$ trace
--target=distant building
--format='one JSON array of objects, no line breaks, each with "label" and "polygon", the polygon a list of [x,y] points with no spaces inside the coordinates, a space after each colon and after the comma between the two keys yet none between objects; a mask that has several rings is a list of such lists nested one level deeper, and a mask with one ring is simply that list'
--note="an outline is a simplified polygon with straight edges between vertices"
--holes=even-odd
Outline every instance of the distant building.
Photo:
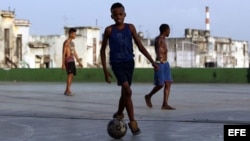
[{"label": "distant building", "polygon": [[[44,36],[32,35],[29,34],[30,24],[29,20],[15,19],[15,11],[0,11],[0,68],[60,68],[62,64],[62,49],[63,43],[68,37],[68,31],[70,27],[64,27],[65,34],[61,35],[48,35]],[[167,38],[168,50],[168,60],[171,66],[171,67],[188,68],[220,67],[221,68],[249,68],[249,53],[248,48],[249,46],[247,41],[241,41],[223,37],[214,37],[210,35],[209,24],[206,24],[206,30],[192,29],[185,29],[185,36],[176,38]],[[89,68],[101,67],[100,52],[101,41],[100,36],[100,28],[92,26],[81,26],[79,27],[73,27],[77,29],[77,36],[74,42],[76,46],[76,49],[84,67]],[[151,63],[146,58],[138,49],[138,48],[134,43],[135,67],[138,68],[152,68]],[[143,44],[154,60],[156,58],[154,46],[154,39],[145,38],[142,32],[137,33]],[[108,46],[106,51],[107,61],[108,65],[109,51]],[[208,18],[205,23],[209,23]]]},{"label": "distant building", "polygon": [[[36,36],[30,36],[29,45],[30,54],[26,56],[30,58],[26,59],[29,64],[30,64],[31,68],[60,68],[62,64],[62,51],[63,43],[68,37],[68,31],[70,27],[64,27],[65,34],[63,35],[58,35]],[[85,26],[87,27],[73,27],[77,29],[77,35],[75,39],[72,41],[75,43],[75,47],[79,57],[84,67],[98,67],[99,63],[99,54],[100,46],[99,42],[100,34],[100,29],[97,27],[90,27]]]},{"label": "distant building", "polygon": [[[15,19],[15,11],[0,11],[0,68],[60,68],[62,64],[62,49],[63,43],[68,37],[68,31],[70,27],[64,27],[65,35],[51,35],[43,36],[31,35],[29,34],[30,24],[29,20],[23,20]],[[79,57],[83,63],[84,67],[98,67],[100,64],[99,49],[100,51],[100,29],[97,27],[86,26],[84,27],[73,27],[77,29],[77,36],[75,40],[74,40]]]},{"label": "distant building", "polygon": [[14,68],[18,68],[21,66],[19,65],[24,65],[28,66],[23,59],[26,52],[25,46],[29,39],[29,28],[30,24],[29,20],[17,19],[15,19],[15,12],[10,10],[8,11],[0,10],[0,68],[7,68],[5,67]]},{"label": "distant building", "polygon": [[[166,40],[168,47],[168,60],[171,66],[171,67],[186,68],[203,68],[208,67],[231,68],[249,68],[249,55],[248,51],[249,45],[247,41],[234,40],[230,38],[222,37],[216,37],[210,36],[210,32],[208,30],[190,29],[185,29],[185,37],[167,38]],[[134,44],[135,64],[136,68],[144,68],[153,67],[150,63],[140,52]],[[146,39],[143,37],[143,33],[137,33],[141,38],[142,43],[151,55],[154,60],[155,58],[154,39]]]},{"label": "distant building", "polygon": [[169,54],[168,58],[172,67],[176,67],[191,68],[195,67],[198,68],[209,67],[232,68],[248,68],[249,66],[248,42],[244,41],[234,40],[230,38],[220,37],[216,37],[210,36],[210,32],[206,30],[190,29],[185,29],[185,38],[169,38],[168,40]]}]

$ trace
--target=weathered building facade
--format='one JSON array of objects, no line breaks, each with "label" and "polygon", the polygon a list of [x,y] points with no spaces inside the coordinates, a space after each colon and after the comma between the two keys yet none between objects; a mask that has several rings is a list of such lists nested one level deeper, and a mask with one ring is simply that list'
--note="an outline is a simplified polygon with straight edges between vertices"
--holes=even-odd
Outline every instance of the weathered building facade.
[{"label": "weathered building facade", "polygon": [[210,32],[206,30],[190,29],[185,29],[185,37],[181,38],[169,38],[168,41],[169,54],[168,58],[170,63],[172,67],[176,67],[191,68],[195,67],[199,68],[208,67],[233,68],[249,68],[249,57],[248,50],[249,46],[247,41],[234,40],[230,38],[220,37],[216,37],[210,36]]},{"label": "weathered building facade", "polygon": [[[70,27],[64,27],[65,34],[61,35],[48,35],[44,36],[32,35],[29,34],[30,24],[29,20],[23,20],[15,19],[15,11],[0,11],[0,68],[60,68],[62,64],[62,49],[63,43],[68,37],[68,31]],[[187,29],[186,28],[184,37],[174,38],[167,38],[168,50],[168,60],[171,66],[171,67],[190,68],[218,67],[223,68],[249,68],[249,52],[248,50],[249,46],[247,41],[234,40],[230,38],[216,37],[211,36],[209,30]],[[79,27],[73,27],[77,29],[77,35],[74,41],[78,54],[81,59],[82,63],[85,68],[101,67],[100,52],[101,41],[100,36],[100,28],[89,26],[81,26]],[[151,68],[152,66],[150,62],[140,52],[134,43],[135,67],[138,68]],[[156,57],[154,47],[154,39],[148,39],[143,37],[143,33],[139,32],[138,34],[143,44],[154,60]],[[106,51],[107,59],[108,64],[109,53],[109,49],[108,46]]]},{"label": "weathered building facade", "polygon": [[[64,41],[68,38],[68,31],[70,27],[64,27],[65,34],[63,35],[58,35],[36,36],[30,36],[29,45],[29,52],[30,50],[28,57],[30,57],[26,59],[28,63],[29,63],[31,68],[60,68],[62,64],[62,49]],[[100,46],[99,42],[100,34],[100,29],[97,27],[74,27],[77,31],[77,35],[75,39],[72,41],[75,43],[75,47],[79,57],[84,67],[97,67],[99,64],[99,52]]]},{"label": "weathered building facade", "polygon": [[[68,37],[68,31],[70,27],[64,27],[65,35],[49,35],[43,36],[33,35],[29,35],[30,23],[28,20],[19,19],[15,19],[15,12],[10,10],[6,11],[2,10],[0,13],[0,68],[60,68],[62,64],[62,51],[63,43]],[[82,27],[73,27],[77,29],[77,36],[75,40],[74,40],[79,57],[83,63],[84,67],[98,67],[100,64],[100,56],[99,52],[100,48],[100,29],[97,27],[86,26]]]},{"label": "weathered building facade", "polygon": [[29,38],[29,29],[30,23],[28,20],[16,19],[15,18],[15,12],[10,10],[6,11],[1,10],[0,13],[0,67],[3,68],[16,68],[20,67],[20,65],[24,63],[23,60],[23,56],[25,53],[25,44],[28,42]]}]

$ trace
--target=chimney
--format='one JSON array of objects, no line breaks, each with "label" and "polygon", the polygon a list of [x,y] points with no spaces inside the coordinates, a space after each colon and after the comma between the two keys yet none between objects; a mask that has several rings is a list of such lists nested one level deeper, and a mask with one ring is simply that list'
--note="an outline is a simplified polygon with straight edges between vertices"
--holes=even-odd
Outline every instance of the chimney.
[{"label": "chimney", "polygon": [[205,18],[206,30],[208,30],[209,32],[210,28],[210,21],[209,17],[210,19],[209,14],[209,8],[210,7],[206,6],[206,12],[205,10],[206,14],[206,20]]}]

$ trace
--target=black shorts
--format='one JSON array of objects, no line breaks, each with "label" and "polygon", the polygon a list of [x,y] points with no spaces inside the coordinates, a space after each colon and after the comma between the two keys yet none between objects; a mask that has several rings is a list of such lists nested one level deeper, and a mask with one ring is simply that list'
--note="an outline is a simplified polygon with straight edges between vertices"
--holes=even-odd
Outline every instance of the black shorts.
[{"label": "black shorts", "polygon": [[113,72],[116,77],[117,81],[117,84],[120,85],[125,82],[127,81],[131,86],[132,80],[134,69],[134,60],[130,60],[132,61],[124,62],[114,63],[110,63],[111,67]]},{"label": "black shorts", "polygon": [[76,75],[76,69],[75,62],[70,62],[66,63],[66,68],[67,74],[71,74]]}]

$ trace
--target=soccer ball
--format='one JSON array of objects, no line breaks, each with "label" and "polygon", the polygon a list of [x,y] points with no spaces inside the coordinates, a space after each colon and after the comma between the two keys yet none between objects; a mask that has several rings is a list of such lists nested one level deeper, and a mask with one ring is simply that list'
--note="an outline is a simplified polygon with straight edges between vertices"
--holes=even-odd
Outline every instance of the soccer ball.
[{"label": "soccer ball", "polygon": [[119,119],[113,118],[115,119],[110,120],[107,126],[107,131],[109,135],[113,138],[118,139],[122,138],[126,133],[127,131],[127,126],[125,121],[121,119]]}]

